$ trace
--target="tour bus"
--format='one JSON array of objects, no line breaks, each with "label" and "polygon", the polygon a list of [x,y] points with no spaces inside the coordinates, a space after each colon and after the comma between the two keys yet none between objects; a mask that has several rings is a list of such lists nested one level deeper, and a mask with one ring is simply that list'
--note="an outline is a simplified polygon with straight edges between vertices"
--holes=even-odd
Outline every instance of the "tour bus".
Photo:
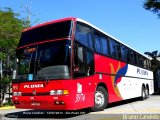
[{"label": "tour bus", "polygon": [[86,108],[90,108],[94,111],[100,111],[105,109],[109,103],[111,103],[124,100],[138,97],[144,100],[151,94],[154,92],[153,79],[153,73],[151,70],[151,64],[150,59],[103,31],[91,24],[79,18],[70,17],[40,24],[23,30],[20,40],[16,50],[15,64],[15,68],[13,72],[12,92],[13,92],[12,100],[16,108],[47,110],[76,110]]}]

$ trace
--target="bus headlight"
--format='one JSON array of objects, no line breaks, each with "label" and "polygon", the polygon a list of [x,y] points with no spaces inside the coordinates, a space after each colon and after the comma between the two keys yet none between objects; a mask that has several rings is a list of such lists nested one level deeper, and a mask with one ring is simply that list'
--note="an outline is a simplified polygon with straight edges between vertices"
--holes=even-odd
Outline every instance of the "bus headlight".
[{"label": "bus headlight", "polygon": [[13,96],[18,96],[18,92],[13,92]]},{"label": "bus headlight", "polygon": [[22,93],[20,92],[17,93],[18,96],[22,96]]},{"label": "bus headlight", "polygon": [[50,95],[65,95],[69,94],[69,91],[67,90],[51,90],[50,93]]},{"label": "bus headlight", "polygon": [[50,93],[50,95],[56,95],[56,91],[55,90],[51,90]]},{"label": "bus headlight", "polygon": [[57,90],[57,95],[62,95],[63,94],[63,90]]},{"label": "bus headlight", "polygon": [[13,92],[13,96],[22,96],[22,93],[20,92]]}]

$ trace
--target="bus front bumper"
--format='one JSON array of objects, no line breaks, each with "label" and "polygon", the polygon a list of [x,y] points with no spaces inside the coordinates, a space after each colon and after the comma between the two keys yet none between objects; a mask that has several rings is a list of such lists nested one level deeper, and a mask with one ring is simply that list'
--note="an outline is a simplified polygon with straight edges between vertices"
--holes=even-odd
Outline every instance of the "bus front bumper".
[{"label": "bus front bumper", "polygon": [[45,110],[75,110],[75,106],[73,97],[72,97],[68,95],[65,95],[61,96],[22,96],[14,97],[13,95],[12,100],[16,108],[32,109]]}]

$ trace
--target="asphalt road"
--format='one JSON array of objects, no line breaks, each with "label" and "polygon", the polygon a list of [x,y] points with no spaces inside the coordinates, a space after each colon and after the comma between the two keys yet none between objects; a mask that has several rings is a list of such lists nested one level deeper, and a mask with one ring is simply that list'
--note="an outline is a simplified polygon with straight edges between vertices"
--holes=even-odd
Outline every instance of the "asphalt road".
[{"label": "asphalt road", "polygon": [[143,101],[142,101],[138,99],[126,100],[126,101],[109,104],[108,109],[107,107],[104,111],[96,112],[92,112],[88,109],[85,109],[77,111],[44,111],[34,110],[18,109],[0,110],[0,120],[24,120],[25,117],[25,120],[36,120],[34,119],[41,120],[66,120],[117,120],[117,119],[121,120],[125,120],[130,119],[135,120],[142,119],[140,120],[147,119],[151,119],[160,120],[160,95],[151,95],[149,98]]}]

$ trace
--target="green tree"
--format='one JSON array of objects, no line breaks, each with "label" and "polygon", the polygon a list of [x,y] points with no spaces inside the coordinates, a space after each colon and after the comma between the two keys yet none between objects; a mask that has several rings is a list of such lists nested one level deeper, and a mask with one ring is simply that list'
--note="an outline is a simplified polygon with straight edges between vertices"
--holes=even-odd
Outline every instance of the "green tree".
[{"label": "green tree", "polygon": [[159,54],[158,50],[151,52],[147,52],[143,53],[145,54],[152,58],[151,62],[151,66],[154,76],[154,90],[155,92],[159,92],[160,93],[158,86],[158,85],[160,78],[157,77],[157,72],[160,68],[160,61],[156,58],[160,57],[160,52]]},{"label": "green tree", "polygon": [[147,10],[151,11],[156,14],[160,17],[160,0],[145,0],[145,3],[144,1],[143,7]]},{"label": "green tree", "polygon": [[28,26],[29,22],[24,20],[25,19],[21,19],[19,14],[13,12],[13,10],[9,8],[3,8],[5,9],[0,9],[0,58],[1,70],[0,87],[1,93],[0,91],[1,98],[0,100],[1,104],[4,98],[4,95],[6,91],[7,90],[4,90],[9,83],[10,83],[11,77],[11,70],[13,67],[13,63],[15,54],[15,50],[20,38],[21,32],[22,30]]},{"label": "green tree", "polygon": [[157,57],[160,57],[160,52],[158,55],[158,50],[151,52],[147,52],[143,53],[154,59],[157,59]]},{"label": "green tree", "polygon": [[160,52],[159,54],[157,49],[156,51],[150,52],[146,52],[143,54],[147,55],[152,58],[151,62],[152,64],[152,68],[153,72],[156,72],[157,68],[160,67],[160,61],[157,60],[158,57],[160,57]]}]

